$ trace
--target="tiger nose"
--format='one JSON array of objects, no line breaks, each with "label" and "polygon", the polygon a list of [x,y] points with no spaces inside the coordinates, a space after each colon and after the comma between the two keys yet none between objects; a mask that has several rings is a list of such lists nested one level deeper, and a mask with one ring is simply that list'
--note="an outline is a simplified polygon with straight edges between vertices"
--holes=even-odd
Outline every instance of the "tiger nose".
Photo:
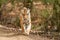
[{"label": "tiger nose", "polygon": [[29,17],[27,16],[26,14],[24,17],[25,19]]}]

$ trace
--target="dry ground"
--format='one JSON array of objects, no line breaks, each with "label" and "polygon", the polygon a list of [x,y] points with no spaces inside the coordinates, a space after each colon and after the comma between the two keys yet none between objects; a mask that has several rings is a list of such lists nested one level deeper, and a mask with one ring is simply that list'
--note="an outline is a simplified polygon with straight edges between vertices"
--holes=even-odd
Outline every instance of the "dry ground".
[{"label": "dry ground", "polygon": [[25,35],[24,35],[20,32],[15,31],[11,31],[3,28],[0,28],[0,40],[53,40],[55,39],[50,39],[46,37],[39,36],[37,33],[37,35],[35,34],[30,34],[29,36]]}]

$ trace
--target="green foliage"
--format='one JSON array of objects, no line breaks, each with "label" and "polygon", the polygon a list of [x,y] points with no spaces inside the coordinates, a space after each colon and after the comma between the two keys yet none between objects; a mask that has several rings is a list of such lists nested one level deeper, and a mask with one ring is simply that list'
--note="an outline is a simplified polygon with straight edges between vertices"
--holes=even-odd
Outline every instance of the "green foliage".
[{"label": "green foliage", "polygon": [[16,0],[11,0],[11,3],[14,4],[14,1]]},{"label": "green foliage", "polygon": [[54,13],[52,19],[56,22],[53,24],[57,25],[58,31],[60,31],[60,20],[59,22],[60,18],[60,0],[55,0],[54,6],[53,7]]},{"label": "green foliage", "polygon": [[49,4],[47,3],[52,4],[54,3],[54,0],[40,0],[42,1],[46,4]]},{"label": "green foliage", "polygon": [[20,26],[20,21],[19,17],[16,17],[16,21],[15,22],[17,26]]},{"label": "green foliage", "polygon": [[47,18],[49,17],[49,11],[46,9],[42,10],[41,13],[42,17]]},{"label": "green foliage", "polygon": [[[57,30],[60,31],[60,21],[59,21],[60,20],[60,0],[39,0],[39,1],[42,1],[44,4],[52,4],[53,5],[53,14],[52,17],[50,18],[50,20],[49,19],[47,23],[45,22],[44,26],[46,26],[47,27],[49,21],[51,21],[51,25],[53,25],[53,28],[56,25],[57,28],[59,28]],[[43,11],[37,12],[36,10],[35,13],[40,13],[42,15],[42,17],[49,18],[49,15],[52,13],[45,9],[45,10],[42,10]],[[37,0],[34,0],[34,1],[37,1]],[[50,13],[50,14],[49,14]]]},{"label": "green foliage", "polygon": [[0,8],[1,6],[1,5],[7,2],[9,0],[0,0]]}]

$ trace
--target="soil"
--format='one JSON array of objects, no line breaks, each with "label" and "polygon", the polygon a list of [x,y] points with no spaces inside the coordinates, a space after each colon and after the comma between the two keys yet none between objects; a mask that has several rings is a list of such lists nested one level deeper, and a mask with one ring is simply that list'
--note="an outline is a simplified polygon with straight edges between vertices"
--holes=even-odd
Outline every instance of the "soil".
[{"label": "soil", "polygon": [[21,31],[19,32],[20,31],[8,30],[4,28],[0,28],[0,40],[55,40],[53,39],[49,39],[48,37],[44,37],[37,34],[34,34],[30,33],[30,35],[24,35]]}]

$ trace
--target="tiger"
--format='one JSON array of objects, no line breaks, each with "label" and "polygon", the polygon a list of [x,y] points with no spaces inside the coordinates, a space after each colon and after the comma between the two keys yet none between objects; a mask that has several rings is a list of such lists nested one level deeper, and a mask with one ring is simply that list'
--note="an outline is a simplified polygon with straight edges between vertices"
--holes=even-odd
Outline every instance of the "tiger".
[{"label": "tiger", "polygon": [[29,35],[31,28],[31,20],[30,9],[28,9],[25,7],[21,10],[20,19],[20,23],[22,31],[23,32],[28,35]]}]

